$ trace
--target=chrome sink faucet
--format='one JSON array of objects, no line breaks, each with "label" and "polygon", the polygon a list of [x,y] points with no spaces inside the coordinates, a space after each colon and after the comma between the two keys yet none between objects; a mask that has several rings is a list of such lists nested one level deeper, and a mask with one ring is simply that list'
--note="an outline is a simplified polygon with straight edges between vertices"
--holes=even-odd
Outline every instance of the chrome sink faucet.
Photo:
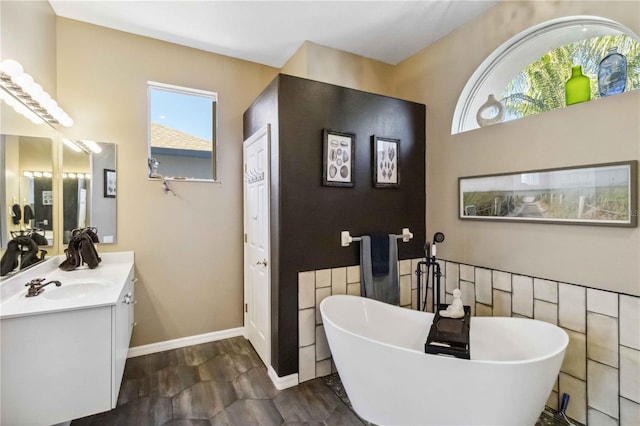
[{"label": "chrome sink faucet", "polygon": [[43,278],[37,278],[24,285],[29,287],[27,291],[26,297],[33,297],[38,295],[44,291],[44,287],[49,284],[55,284],[58,288],[62,285],[60,281],[54,280],[44,283],[45,279]]}]

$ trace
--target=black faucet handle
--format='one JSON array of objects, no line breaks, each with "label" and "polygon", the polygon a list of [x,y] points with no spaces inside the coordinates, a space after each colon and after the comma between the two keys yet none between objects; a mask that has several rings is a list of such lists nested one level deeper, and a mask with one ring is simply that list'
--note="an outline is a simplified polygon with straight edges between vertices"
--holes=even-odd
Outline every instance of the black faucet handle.
[{"label": "black faucet handle", "polygon": [[38,295],[44,291],[44,286],[51,284],[55,284],[58,288],[62,285],[60,281],[54,280],[47,282],[43,284],[45,280],[44,278],[40,279],[34,279],[29,283],[24,286],[29,286],[26,297],[33,297]]},{"label": "black faucet handle", "polygon": [[41,284],[41,283],[45,281],[45,278],[37,278],[32,280],[28,283],[24,285],[26,286],[37,286]]}]

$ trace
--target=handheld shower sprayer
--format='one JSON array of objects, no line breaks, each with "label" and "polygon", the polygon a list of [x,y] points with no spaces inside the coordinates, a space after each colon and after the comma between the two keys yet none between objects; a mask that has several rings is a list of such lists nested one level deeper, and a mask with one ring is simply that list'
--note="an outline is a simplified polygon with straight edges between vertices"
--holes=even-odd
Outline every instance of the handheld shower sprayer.
[{"label": "handheld shower sprayer", "polygon": [[436,243],[442,243],[445,239],[445,235],[441,232],[436,232],[433,237],[433,244],[432,249],[431,256],[433,259],[433,261],[435,261],[436,253]]}]

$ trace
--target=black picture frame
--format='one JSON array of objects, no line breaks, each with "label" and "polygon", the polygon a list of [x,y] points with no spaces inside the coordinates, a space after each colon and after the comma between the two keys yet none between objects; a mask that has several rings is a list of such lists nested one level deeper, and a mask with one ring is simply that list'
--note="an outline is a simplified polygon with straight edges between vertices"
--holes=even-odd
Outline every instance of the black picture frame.
[{"label": "black picture frame", "polygon": [[373,185],[377,188],[400,188],[400,139],[384,137],[380,137],[372,135],[372,150],[373,154],[372,167]]},{"label": "black picture frame", "polygon": [[322,185],[333,187],[355,187],[355,134],[335,131],[327,129],[323,129],[323,162]]},{"label": "black picture frame", "polygon": [[117,192],[116,182],[117,184],[116,175],[116,171],[112,169],[103,169],[104,180],[103,178],[104,184],[104,198],[116,198]]},{"label": "black picture frame", "polygon": [[638,223],[638,208],[637,189],[638,171],[637,160],[597,164],[464,177],[458,179],[459,220],[481,220],[581,225],[636,227]]}]

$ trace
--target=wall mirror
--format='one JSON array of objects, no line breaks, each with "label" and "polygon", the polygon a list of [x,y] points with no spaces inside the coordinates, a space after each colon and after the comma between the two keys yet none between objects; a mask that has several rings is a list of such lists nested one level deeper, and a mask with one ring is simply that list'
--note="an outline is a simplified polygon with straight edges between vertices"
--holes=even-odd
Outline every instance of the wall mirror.
[{"label": "wall mirror", "polygon": [[17,235],[34,232],[42,236],[45,240],[40,239],[38,246],[51,254],[56,237],[54,230],[54,184],[53,177],[54,169],[53,154],[54,144],[52,138],[31,136],[0,134],[0,173],[3,178],[0,187],[0,255],[4,253],[10,241]]},{"label": "wall mirror", "polygon": [[181,180],[216,181],[216,118],[217,94],[213,92],[176,86],[154,82],[148,82],[148,141],[149,145],[148,174],[149,178],[161,178]]},{"label": "wall mirror", "polygon": [[116,243],[116,207],[117,203],[116,156],[116,144],[86,140],[74,140],[63,137],[62,169],[62,201],[63,205],[62,220],[62,234],[63,244],[68,244],[74,229],[92,226],[96,228],[101,243]]}]

